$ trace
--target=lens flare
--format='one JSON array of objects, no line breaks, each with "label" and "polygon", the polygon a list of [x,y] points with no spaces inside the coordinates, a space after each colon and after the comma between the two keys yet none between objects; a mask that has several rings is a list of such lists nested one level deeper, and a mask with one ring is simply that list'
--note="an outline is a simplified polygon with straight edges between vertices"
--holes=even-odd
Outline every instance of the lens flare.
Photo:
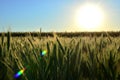
[{"label": "lens flare", "polygon": [[47,52],[48,51],[44,50],[39,54],[42,56],[44,56]]},{"label": "lens flare", "polygon": [[24,68],[18,72],[13,76],[16,78],[17,78],[23,74],[25,70],[25,68]]}]

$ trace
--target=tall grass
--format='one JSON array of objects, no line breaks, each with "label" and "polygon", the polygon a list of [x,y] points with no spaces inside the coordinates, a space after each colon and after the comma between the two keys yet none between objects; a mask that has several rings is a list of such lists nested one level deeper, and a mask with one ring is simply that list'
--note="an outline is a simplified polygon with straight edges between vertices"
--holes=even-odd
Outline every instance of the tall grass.
[{"label": "tall grass", "polygon": [[[64,38],[56,36],[53,38],[45,38],[39,37],[42,39],[38,40],[38,38],[34,38],[34,41],[32,36],[26,37],[14,37],[12,39],[9,31],[6,38],[3,34],[1,38],[0,51],[0,80],[18,80],[14,78],[14,75],[20,70],[24,68],[26,68],[25,72],[17,79],[20,80],[119,80],[120,78],[120,67],[119,69],[120,61],[120,39],[119,37],[113,38],[108,35],[108,37],[103,37],[101,34],[101,37],[86,37],[68,38]],[[40,56],[40,52],[44,51],[42,50],[46,50],[47,54],[43,56]],[[7,39],[7,40],[4,39],[8,38]]]}]

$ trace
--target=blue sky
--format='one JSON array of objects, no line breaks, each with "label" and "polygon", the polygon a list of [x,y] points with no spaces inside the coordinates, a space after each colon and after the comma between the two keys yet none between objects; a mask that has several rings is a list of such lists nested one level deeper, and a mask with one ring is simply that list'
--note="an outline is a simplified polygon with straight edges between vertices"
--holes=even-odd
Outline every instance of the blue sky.
[{"label": "blue sky", "polygon": [[77,28],[74,24],[74,20],[76,9],[81,5],[87,2],[91,2],[100,5],[106,15],[106,23],[103,25],[104,27],[103,31],[104,30],[111,30],[113,31],[120,30],[120,0],[0,0],[0,32],[5,31],[7,31],[7,29],[11,28],[11,31],[20,31],[18,32],[25,31],[36,31],[40,29],[38,28],[42,28],[43,31],[74,31],[82,31],[78,29]]}]

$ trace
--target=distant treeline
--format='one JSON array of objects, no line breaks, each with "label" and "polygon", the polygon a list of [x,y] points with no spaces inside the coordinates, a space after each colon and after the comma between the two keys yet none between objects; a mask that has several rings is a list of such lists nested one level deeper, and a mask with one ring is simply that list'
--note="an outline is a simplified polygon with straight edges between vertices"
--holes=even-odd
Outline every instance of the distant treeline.
[{"label": "distant treeline", "polygon": [[[103,37],[108,36],[108,35],[113,37],[117,37],[120,36],[120,31],[118,32],[11,32],[11,36],[15,37],[19,37],[20,36],[25,37],[29,35],[36,37],[38,36],[45,37],[49,37],[47,36],[52,37],[55,35],[59,36],[60,37],[78,37],[83,36],[81,37],[86,36],[91,36],[91,37],[95,36],[99,37],[99,36],[103,35]],[[1,32],[0,35],[0,37],[3,33],[6,37],[7,35],[7,33],[3,32],[5,33]]]}]

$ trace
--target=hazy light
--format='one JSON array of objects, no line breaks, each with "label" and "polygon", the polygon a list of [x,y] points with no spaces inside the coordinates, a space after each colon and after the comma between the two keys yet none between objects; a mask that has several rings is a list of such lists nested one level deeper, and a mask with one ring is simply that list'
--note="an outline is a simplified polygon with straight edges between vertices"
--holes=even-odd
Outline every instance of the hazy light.
[{"label": "hazy light", "polygon": [[82,6],[77,10],[76,21],[77,26],[79,26],[81,28],[85,29],[89,31],[94,30],[100,28],[100,24],[101,26],[104,20],[104,16],[103,11],[99,8],[101,7],[96,6],[98,5],[88,3],[86,4],[85,4]]}]

